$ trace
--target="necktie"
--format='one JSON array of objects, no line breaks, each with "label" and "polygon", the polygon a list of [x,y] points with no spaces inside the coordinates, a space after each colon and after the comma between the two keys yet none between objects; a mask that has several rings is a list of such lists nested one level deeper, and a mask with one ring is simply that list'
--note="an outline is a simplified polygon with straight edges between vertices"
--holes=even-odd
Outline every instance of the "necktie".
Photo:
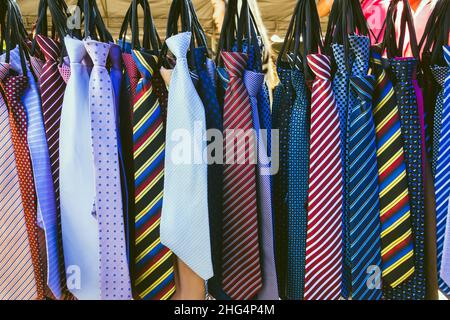
[{"label": "necktie", "polygon": [[[208,213],[207,188],[207,165],[201,156],[206,147],[206,143],[203,139],[203,135],[206,134],[205,113],[204,108],[192,82],[186,57],[191,38],[191,33],[187,32],[175,35],[166,40],[169,48],[176,57],[177,61],[170,83],[167,114],[166,145],[164,195],[161,219],[161,242],[172,250],[174,254],[190,267],[197,275],[206,280],[213,276]],[[193,141],[183,141],[183,135],[190,137]],[[180,151],[180,147],[190,149]]]},{"label": "necktie", "polygon": [[274,216],[276,261],[278,281],[279,294],[282,299],[286,297],[287,275],[288,262],[287,259],[288,254],[287,241],[287,204],[288,180],[288,172],[289,168],[288,161],[289,135],[289,124],[291,116],[291,109],[294,98],[294,92],[292,87],[291,72],[287,64],[283,63],[278,68],[278,75],[281,83],[275,89],[272,110],[272,121],[273,129],[278,130],[279,138],[279,169],[277,173],[273,178],[273,206]]},{"label": "necktie", "polygon": [[64,254],[68,289],[79,299],[100,299],[100,284],[99,227],[94,207],[95,191],[94,155],[92,146],[91,115],[89,103],[89,78],[88,67],[82,62],[86,54],[86,50],[82,41],[66,36],[65,42],[70,61],[71,74],[67,84],[61,113],[59,150],[60,160],[60,188],[61,220]]},{"label": "necktie", "polygon": [[[30,56],[30,65],[33,73],[36,78],[36,79],[40,79],[40,78],[42,74],[44,65],[45,65],[45,61],[33,56]],[[35,37],[39,36],[41,35],[38,35]]]},{"label": "necktie", "polygon": [[[32,256],[30,244],[27,232],[26,219],[19,184],[18,170],[13,145],[11,128],[9,122],[9,112],[3,97],[0,92],[0,233],[1,237],[0,254],[1,258],[0,263],[0,300],[29,300],[38,298],[37,293],[37,287],[32,260]],[[0,64],[0,80],[4,77],[8,71],[6,65]]]},{"label": "necktie", "polygon": [[139,70],[138,70],[135,62],[134,62],[132,54],[128,53],[124,53],[123,52],[122,57],[124,64],[126,73],[129,83],[129,93],[130,103],[132,106],[135,99],[137,85],[140,79]]},{"label": "necktie", "polygon": [[[253,125],[251,114],[251,102],[243,80],[243,75],[247,62],[247,57],[244,53],[232,52],[221,52],[223,61],[230,77],[230,81],[225,93],[224,106],[224,152],[225,156],[223,193],[222,248],[222,266],[223,278],[222,283],[225,291],[232,299],[239,300],[251,299],[258,293],[262,286],[260,259],[259,231],[257,207],[257,199],[255,165],[250,162],[254,155],[254,141],[251,136],[248,150],[245,145],[245,138],[236,146],[233,134],[245,134],[252,133]],[[236,149],[238,153],[234,154]]]},{"label": "necktie", "polygon": [[20,75],[7,75],[7,71],[8,65],[1,63],[0,68],[2,71],[0,74],[3,78],[0,83],[2,87],[10,109],[10,122],[12,138],[17,165],[20,191],[22,196],[22,201],[24,209],[26,225],[31,252],[32,261],[34,270],[34,276],[36,283],[37,299],[44,299],[44,294],[43,273],[41,267],[41,261],[39,251],[39,247],[37,223],[36,197],[30,156],[27,144],[27,119],[25,109],[21,101],[21,97],[28,86],[28,80],[26,76]]},{"label": "necktie", "polygon": [[423,181],[421,129],[415,92],[412,81],[417,62],[414,58],[395,58],[390,61],[393,74],[396,80],[394,88],[400,114],[402,132],[402,136],[404,140],[404,147],[407,177],[409,190],[411,215],[412,219],[414,250],[414,274],[406,282],[401,284],[394,288],[385,288],[384,293],[387,299],[405,299],[420,300],[425,299],[424,251],[424,198]]},{"label": "necktie", "polygon": [[380,286],[369,287],[368,283],[371,266],[381,267],[381,246],[380,241],[381,235],[378,178],[378,170],[376,156],[375,129],[372,114],[372,98],[374,86],[374,76],[352,76],[350,82],[353,101],[348,117],[348,161],[349,165],[348,174],[349,215],[352,288],[352,298],[356,300],[381,300],[382,292]]},{"label": "necktie", "polygon": [[449,69],[448,67],[433,65],[435,66],[430,66],[433,77],[439,88],[439,92],[436,97],[436,101],[433,118],[433,133],[432,135],[433,139],[432,146],[433,144],[432,153],[432,170],[434,177],[436,173],[436,168],[438,160],[439,154],[439,144],[441,136],[441,131],[443,111],[443,106],[444,91],[445,87],[444,86],[447,75]]},{"label": "necktie", "polygon": [[307,206],[308,188],[309,150],[309,103],[304,74],[298,69],[292,69],[292,85],[296,93],[296,97],[293,105],[289,129],[289,146],[288,193],[288,268],[287,295],[288,299],[299,300],[303,300],[305,269],[306,236],[307,228]]},{"label": "necktie", "polygon": [[262,287],[257,296],[258,300],[278,300],[278,291],[274,252],[273,232],[272,211],[270,180],[270,165],[267,153],[266,143],[262,136],[258,106],[258,93],[263,89],[264,79],[264,74],[246,70],[244,74],[244,83],[250,97],[252,112],[252,118],[257,140],[257,172],[256,176],[257,186],[257,202],[260,226],[261,244]]},{"label": "necktie", "polygon": [[[350,50],[348,57],[348,61],[345,60],[344,50],[344,46],[340,44],[332,44],[333,55],[337,66],[337,70],[333,80],[333,92],[335,96],[336,102],[339,112],[341,142],[342,146],[341,150],[342,160],[345,163],[347,151],[346,139],[347,135],[346,131],[348,127],[347,121],[348,117],[349,97],[349,80],[350,72],[353,62],[352,52]],[[346,189],[347,187],[348,176],[346,171],[349,165],[347,162],[343,167],[344,186],[343,187],[345,200],[343,206],[343,225],[344,249],[343,280],[343,285],[342,292],[344,297],[349,297],[349,295],[351,284],[351,268],[350,245],[348,206],[348,194]],[[348,64],[350,68],[346,68]]]},{"label": "necktie", "polygon": [[144,52],[134,51],[133,56],[142,77],[138,84],[135,103],[133,107],[134,113],[133,119],[134,149],[133,156],[134,160],[135,198],[136,214],[134,218],[135,222],[135,234],[134,238],[136,254],[135,261],[136,278],[135,283],[135,290],[141,299],[165,300],[170,298],[175,291],[174,274],[174,258],[172,252],[160,243],[160,226],[161,210],[163,199],[164,169],[164,143],[165,135],[159,102],[152,85],[152,77],[158,66],[158,58]]},{"label": "necktie", "polygon": [[113,87],[110,76],[106,67],[106,62],[109,55],[110,44],[87,39],[84,43],[86,50],[94,64],[89,81],[89,99],[93,153],[94,154],[96,194],[95,199],[95,208],[99,231],[100,265],[100,284],[101,298],[111,300],[125,300],[131,298],[131,289],[125,245],[123,208],[121,194],[120,166],[119,162],[115,104]]},{"label": "necktie", "polygon": [[379,175],[380,213],[382,230],[381,237],[383,268],[383,284],[394,287],[407,280],[414,271],[414,249],[412,235],[412,227],[408,183],[406,173],[405,158],[400,121],[400,117],[393,86],[382,64],[381,54],[379,47],[373,47],[371,60],[376,79],[376,84],[374,94],[374,118],[376,130],[378,171]]},{"label": "necktie", "polygon": [[304,300],[333,300],[339,298],[341,290],[342,264],[342,186],[343,182],[342,177],[340,130],[338,111],[331,85],[331,69],[329,57],[321,54],[312,54],[307,56],[309,65],[316,78],[313,84],[311,102],[311,116],[308,195],[308,213],[306,251]]},{"label": "necktie", "polygon": [[446,77],[437,80],[445,80],[441,83],[443,89],[439,95],[435,111],[436,116],[440,110],[441,116],[434,120],[440,120],[439,140],[438,149],[438,154],[436,163],[435,180],[436,204],[437,236],[437,255],[439,278],[439,288],[445,295],[450,295],[450,220],[448,212],[450,192],[449,193],[450,183],[448,177],[450,172],[448,165],[450,162],[450,152],[448,135],[450,134],[450,47],[446,46],[444,49],[444,55],[445,59],[448,64],[446,68]]},{"label": "necktie", "polygon": [[[227,299],[227,298],[221,287],[221,273],[221,245],[222,195],[223,167],[221,163],[214,163],[214,157],[208,160],[208,195],[209,217],[211,240],[212,255],[214,272],[214,277],[208,281],[208,291],[217,299]],[[199,78],[198,89],[199,95],[205,108],[206,126],[208,130],[216,130],[222,134],[223,128],[222,115],[214,86],[206,65],[207,61],[207,53],[205,47],[200,47],[195,49],[194,54],[196,68]]]}]

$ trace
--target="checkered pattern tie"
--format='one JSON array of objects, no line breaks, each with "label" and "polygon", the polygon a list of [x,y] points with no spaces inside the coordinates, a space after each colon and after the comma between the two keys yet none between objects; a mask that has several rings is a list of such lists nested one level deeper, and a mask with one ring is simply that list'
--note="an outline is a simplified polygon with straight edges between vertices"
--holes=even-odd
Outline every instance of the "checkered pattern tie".
[{"label": "checkered pattern tie", "polygon": [[31,250],[31,254],[34,270],[34,276],[36,283],[37,299],[44,299],[44,278],[39,250],[38,232],[37,225],[36,197],[30,156],[27,144],[27,118],[24,106],[21,101],[21,97],[28,85],[28,80],[26,76],[7,75],[7,70],[9,66],[1,62],[0,67],[0,74],[3,78],[0,83],[7,100],[10,111],[10,122],[12,138],[17,164],[19,183],[25,215],[26,226]]},{"label": "checkered pattern tie", "polygon": [[287,295],[287,299],[299,300],[303,299],[305,268],[306,236],[307,224],[307,209],[309,154],[309,106],[307,89],[306,88],[305,77],[302,71],[295,69],[292,72],[292,85],[295,91],[296,97],[292,108],[289,129],[289,146],[288,193],[288,209],[290,213],[288,216],[288,242]]},{"label": "checkered pattern tie", "polygon": [[[255,165],[249,162],[254,156],[254,146],[251,141],[248,149],[244,146],[237,146],[238,154],[235,155],[234,139],[227,135],[233,130],[242,130],[246,132],[253,129],[250,99],[243,81],[243,73],[247,63],[247,57],[244,53],[232,52],[222,52],[224,63],[230,77],[230,82],[225,94],[225,102],[224,106],[225,154],[223,201],[223,225],[222,230],[223,234],[222,257],[223,282],[224,291],[234,300],[245,300],[253,298],[262,287],[258,225]],[[238,163],[235,162],[237,157]]]},{"label": "checkered pattern tie", "polygon": [[435,116],[440,110],[440,115],[435,120],[440,120],[439,132],[434,132],[439,140],[437,153],[438,152],[436,164],[435,179],[436,205],[437,235],[437,256],[439,289],[445,294],[450,296],[450,226],[449,213],[450,182],[448,178],[450,171],[448,164],[450,163],[450,139],[449,141],[450,128],[450,47],[446,46],[444,49],[444,56],[449,66],[446,67],[445,78],[440,76],[444,73],[435,74],[436,78],[442,89],[438,97],[437,103],[435,111]]},{"label": "checkered pattern tie", "polygon": [[421,129],[415,92],[412,81],[413,75],[416,69],[417,61],[413,58],[396,58],[390,60],[392,72],[396,80],[394,88],[400,114],[402,132],[402,136],[404,140],[404,147],[407,177],[409,189],[411,214],[412,218],[414,249],[414,264],[415,272],[407,281],[393,288],[386,287],[384,291],[385,297],[389,299],[405,299],[420,300],[425,299],[425,294],[424,253],[424,192],[423,181]]},{"label": "checkered pattern tie", "polygon": [[133,141],[134,149],[133,153],[134,161],[135,199],[136,213],[134,218],[135,224],[135,235],[134,239],[136,255],[135,260],[136,279],[134,284],[136,293],[140,299],[166,300],[170,298],[175,291],[174,274],[174,256],[170,250],[160,243],[160,221],[163,196],[165,135],[159,102],[152,85],[152,77],[158,66],[158,57],[134,50],[133,55],[136,65],[141,73],[141,78],[137,86],[137,91],[133,108]]},{"label": "checkered pattern tie", "polygon": [[343,181],[342,176],[341,149],[339,118],[336,102],[331,86],[331,65],[330,58],[321,54],[312,54],[307,56],[308,63],[316,78],[313,84],[311,102],[311,119],[309,160],[308,215],[306,249],[305,283],[304,296],[305,300],[335,300],[340,298],[342,274],[342,203],[343,199],[342,188]]},{"label": "checkered pattern tie", "polygon": [[383,275],[384,284],[394,287],[407,280],[414,271],[414,249],[412,235],[412,227],[408,185],[406,173],[405,158],[403,143],[403,139],[401,135],[400,117],[393,86],[382,64],[381,52],[379,47],[373,47],[371,58],[373,69],[377,79],[374,96],[374,116],[378,149],[377,156],[379,170],[380,206],[382,229],[381,239],[382,243]]}]

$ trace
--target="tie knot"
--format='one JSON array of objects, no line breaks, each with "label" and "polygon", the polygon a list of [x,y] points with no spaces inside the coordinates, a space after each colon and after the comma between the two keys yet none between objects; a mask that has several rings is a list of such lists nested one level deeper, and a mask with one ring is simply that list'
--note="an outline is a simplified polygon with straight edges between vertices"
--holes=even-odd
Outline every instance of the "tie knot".
[{"label": "tie knot", "polygon": [[392,72],[398,82],[407,82],[412,80],[413,78],[414,73],[416,69],[417,61],[415,58],[409,57],[407,58],[397,58],[391,59],[390,64],[391,64]]},{"label": "tie knot", "polygon": [[1,80],[5,79],[8,73],[9,73],[10,65],[11,64],[0,62],[0,80]]},{"label": "tie knot", "polygon": [[263,73],[259,73],[247,70],[245,70],[244,75],[244,82],[250,97],[256,97],[259,92],[261,89],[264,82],[264,75]]},{"label": "tie knot", "polygon": [[444,46],[443,47],[444,58],[449,66],[450,66],[450,46],[446,46],[448,45]]},{"label": "tie knot", "polygon": [[369,49],[370,45],[370,41],[369,37],[365,36],[357,35],[349,35],[349,42],[350,46],[354,59],[352,67],[352,71],[353,75],[366,75],[368,71],[369,55],[370,51]]},{"label": "tie knot", "polygon": [[132,54],[127,53],[123,53],[122,56],[122,57],[128,77],[131,79],[132,78],[134,79],[139,78],[139,70],[138,70]]},{"label": "tie knot", "polygon": [[443,87],[446,78],[449,74],[449,69],[450,68],[441,66],[433,65],[434,66],[430,66],[431,72],[435,80],[439,85],[439,86]]},{"label": "tie knot", "polygon": [[84,43],[86,50],[95,66],[98,66],[105,67],[109,55],[110,45],[110,44],[105,43],[94,40],[88,39],[90,40],[85,40]]},{"label": "tie knot", "polygon": [[295,53],[289,53],[285,56],[287,56],[287,59],[290,65],[293,69],[303,70],[303,63],[301,57],[298,55],[293,54]]},{"label": "tie knot", "polygon": [[167,45],[170,50],[175,56],[178,59],[182,59],[187,57],[187,53],[191,42],[191,32],[183,32],[170,37],[166,41]]},{"label": "tie knot", "polygon": [[224,64],[224,65],[228,72],[230,77],[230,81],[233,78],[238,78],[242,77],[245,69],[247,65],[248,58],[247,54],[239,52],[223,52],[221,53]]},{"label": "tie knot", "polygon": [[292,84],[296,92],[303,92],[306,84],[305,77],[303,73],[303,72],[298,69],[293,69],[291,79],[292,77]]},{"label": "tie knot", "polygon": [[71,63],[81,63],[86,54],[86,50],[84,45],[82,41],[71,37],[70,36],[66,36],[65,38],[65,42],[67,53],[69,57]]},{"label": "tie knot", "polygon": [[36,35],[36,40],[40,48],[43,53],[46,60],[47,61],[53,62],[53,63],[57,61],[61,53],[61,50],[58,43],[53,39],[42,35]]},{"label": "tie knot", "polygon": [[25,91],[25,90],[28,86],[28,79],[27,77],[22,75],[17,75],[19,76],[11,76],[7,77],[3,80],[4,82],[5,92],[13,101],[17,101],[21,98]]},{"label": "tie knot", "polygon": [[290,85],[291,85],[291,75],[292,77],[291,71],[293,70],[286,68],[288,67],[278,67],[277,70],[278,77],[280,81],[281,84],[285,86]]},{"label": "tie knot", "polygon": [[365,101],[373,100],[372,99],[372,98],[374,91],[375,80],[374,76],[370,75],[365,75],[367,76],[354,76],[350,77],[350,86],[353,92],[361,99]]},{"label": "tie knot", "polygon": [[307,57],[308,64],[312,71],[315,75],[317,79],[326,80],[331,80],[331,62],[329,57],[325,55],[321,54],[309,54]]},{"label": "tie knot", "polygon": [[[334,59],[336,63],[337,67],[339,73],[343,74],[347,74],[348,72],[347,66],[345,58],[345,53],[344,46],[340,44],[334,43],[333,45],[332,43],[332,48]],[[349,60],[349,64],[351,67],[352,63],[352,55],[350,52]]]},{"label": "tie knot", "polygon": [[121,62],[122,62],[121,56],[122,54],[120,46],[116,44],[112,43],[111,45],[110,43],[110,50],[109,55],[111,63],[112,69],[118,70],[122,70],[122,66]]},{"label": "tie knot", "polygon": [[144,52],[137,50],[133,50],[132,52],[132,56],[136,65],[137,68],[143,78],[147,79],[151,79],[158,66],[158,64],[159,58],[146,52]]},{"label": "tie knot", "polygon": [[206,65],[207,51],[205,47],[199,47],[194,49],[194,58],[197,71],[203,70],[206,69]]}]

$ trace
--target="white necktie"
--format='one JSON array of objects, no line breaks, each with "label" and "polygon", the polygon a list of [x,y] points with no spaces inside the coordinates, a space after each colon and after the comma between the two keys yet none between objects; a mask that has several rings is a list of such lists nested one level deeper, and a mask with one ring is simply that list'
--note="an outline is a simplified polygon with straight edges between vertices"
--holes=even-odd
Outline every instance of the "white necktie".
[{"label": "white necktie", "polygon": [[99,258],[99,236],[97,220],[94,210],[95,187],[94,164],[92,145],[89,102],[89,77],[88,68],[83,62],[86,52],[83,42],[66,36],[65,42],[70,61],[71,75],[68,81],[62,109],[60,135],[60,187],[61,219],[66,272],[68,289],[79,299],[100,299]]},{"label": "white necktie", "polygon": [[203,153],[206,149],[206,142],[204,138],[206,131],[205,114],[203,105],[192,82],[186,57],[191,38],[191,33],[187,32],[175,35],[166,40],[169,48],[178,60],[172,75],[169,90],[167,121],[164,193],[161,223],[161,242],[170,249],[195,272],[202,278],[206,280],[213,276],[209,224],[207,196],[207,164],[203,157]]}]

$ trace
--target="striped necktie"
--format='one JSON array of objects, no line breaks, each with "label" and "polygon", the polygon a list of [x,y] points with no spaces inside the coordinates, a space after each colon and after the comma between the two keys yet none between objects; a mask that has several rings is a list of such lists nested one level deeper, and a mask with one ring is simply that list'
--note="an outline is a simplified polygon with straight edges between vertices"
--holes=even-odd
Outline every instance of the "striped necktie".
[{"label": "striped necktie", "polygon": [[258,293],[262,286],[262,279],[260,259],[259,230],[257,208],[257,199],[255,165],[250,162],[254,157],[254,144],[251,138],[249,148],[238,144],[237,149],[245,148],[235,155],[235,145],[232,131],[242,131],[246,134],[253,129],[253,122],[251,116],[251,102],[243,81],[243,75],[247,62],[247,55],[237,52],[222,52],[222,57],[230,78],[230,82],[226,90],[224,107],[225,155],[223,201],[223,221],[222,232],[223,236],[222,257],[223,284],[224,290],[233,300],[247,300],[253,298]]},{"label": "striped necktie", "polygon": [[[0,254],[0,294],[0,300],[28,300],[37,298],[37,287],[32,260],[30,244],[28,237],[24,209],[19,184],[18,172],[13,145],[11,128],[9,122],[9,111],[0,91],[0,233],[1,237]],[[8,70],[4,65],[0,65],[0,78],[2,80]]]},{"label": "striped necktie", "polygon": [[392,72],[396,80],[394,89],[400,114],[402,137],[404,141],[404,151],[407,177],[409,190],[411,215],[412,219],[414,250],[414,274],[405,282],[393,288],[385,287],[384,290],[385,297],[389,299],[405,299],[420,300],[425,299],[425,294],[424,253],[424,190],[423,181],[421,129],[415,91],[412,82],[413,74],[415,70],[417,62],[414,58],[396,58],[390,60]]},{"label": "striped necktie", "polygon": [[[53,249],[58,251],[53,264],[48,265],[54,267],[54,263],[59,269],[59,274],[58,278],[63,289],[65,287],[65,283],[64,270],[63,254],[61,236],[61,231],[59,223],[60,219],[60,208],[59,175],[59,131],[60,121],[64,92],[66,85],[59,72],[58,67],[58,59],[61,51],[59,45],[55,40],[41,35],[37,35],[36,40],[45,57],[45,62],[39,80],[42,103],[42,109],[46,138],[50,160],[51,173],[56,204],[56,210],[54,219],[54,223],[52,236],[54,242]],[[53,288],[53,292],[57,298],[58,295]],[[49,288],[53,287],[58,288],[54,285]],[[55,275],[58,272],[54,271]]]},{"label": "striped necktie", "polygon": [[350,243],[352,286],[351,296],[355,300],[380,300],[382,293],[378,282],[372,287],[368,286],[369,271],[372,266],[381,267],[380,222],[379,190],[378,185],[378,171],[376,157],[375,128],[372,113],[372,98],[374,86],[374,76],[360,76],[352,76],[350,80],[351,93],[353,102],[349,110],[348,119],[348,180]]},{"label": "striped necktie", "polygon": [[0,62],[1,76],[6,76],[1,80],[0,84],[6,97],[10,111],[10,122],[12,138],[17,164],[19,183],[24,208],[26,225],[31,251],[31,255],[34,268],[34,276],[36,280],[37,299],[44,299],[44,279],[39,249],[39,245],[37,223],[37,218],[36,197],[32,169],[30,155],[27,143],[27,118],[25,109],[21,101],[21,97],[28,86],[28,80],[26,76],[20,75],[11,75],[11,70],[7,76],[7,72],[8,65]]},{"label": "striped necktie", "polygon": [[373,47],[371,60],[374,72],[377,79],[374,96],[374,117],[376,129],[377,145],[377,156],[379,172],[380,204],[380,211],[382,227],[381,241],[382,247],[383,273],[383,284],[394,287],[407,280],[414,271],[414,249],[412,235],[412,226],[409,199],[408,181],[407,181],[403,139],[401,135],[400,117],[393,86],[384,68],[379,47]]},{"label": "striped necktie", "polygon": [[307,56],[309,66],[316,77],[313,84],[311,102],[311,119],[309,159],[308,208],[304,299],[309,300],[335,300],[339,298],[341,293],[342,267],[342,215],[343,187],[340,132],[338,111],[331,85],[331,65],[330,58],[321,54],[311,54]]},{"label": "striped necktie", "polygon": [[304,73],[298,69],[293,69],[291,77],[296,96],[292,109],[289,127],[289,149],[288,153],[289,157],[288,161],[289,165],[288,174],[288,208],[289,212],[288,219],[288,251],[287,286],[286,290],[288,299],[299,300],[303,300],[305,269],[306,235],[307,229],[307,208],[309,155],[309,104]]},{"label": "striped necktie", "polygon": [[135,50],[132,54],[137,67],[141,73],[141,78],[137,86],[137,91],[133,111],[133,146],[135,193],[135,228],[134,243],[136,255],[134,263],[136,275],[134,286],[135,292],[140,299],[165,300],[170,298],[175,291],[174,274],[174,257],[172,252],[160,242],[160,220],[163,197],[165,134],[159,102],[152,85],[152,77],[158,66],[158,58],[149,54]]},{"label": "striped necktie", "polygon": [[444,46],[444,56],[447,63],[445,78],[436,79],[442,85],[442,90],[438,98],[435,114],[441,109],[440,123],[438,151],[435,176],[436,208],[437,232],[437,257],[439,281],[439,289],[445,294],[450,296],[450,217],[449,213],[450,181],[448,177],[450,173],[450,169],[448,165],[450,162],[450,142],[449,138],[450,130],[450,47]]}]

